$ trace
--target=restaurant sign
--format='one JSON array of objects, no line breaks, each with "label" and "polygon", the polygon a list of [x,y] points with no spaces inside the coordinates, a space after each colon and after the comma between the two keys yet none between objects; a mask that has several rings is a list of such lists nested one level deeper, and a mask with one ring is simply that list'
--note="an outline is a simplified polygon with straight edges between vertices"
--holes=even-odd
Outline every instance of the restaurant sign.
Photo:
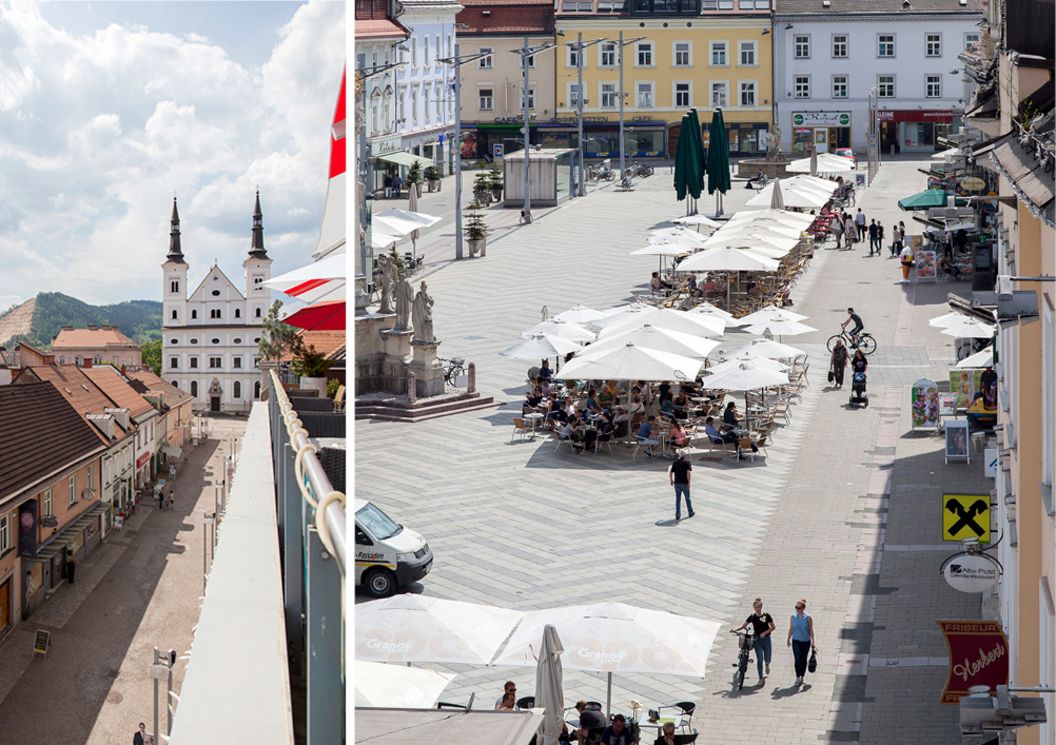
[{"label": "restaurant sign", "polygon": [[1001,575],[1001,567],[995,559],[983,553],[960,553],[951,557],[944,562],[943,575],[950,587],[959,591],[967,593],[978,593],[986,591],[996,585]]},{"label": "restaurant sign", "polygon": [[949,658],[949,669],[947,681],[940,699],[941,704],[957,704],[962,696],[967,695],[972,686],[986,686],[995,694],[997,685],[1007,685],[1009,676],[1008,647],[1007,639],[999,623],[995,621],[940,621],[938,623],[946,640]]},{"label": "restaurant sign", "polygon": [[850,127],[851,117],[849,112],[800,112],[792,114],[792,122],[794,127],[824,127],[828,126],[839,127]]},{"label": "restaurant sign", "polygon": [[953,119],[953,112],[949,110],[928,110],[918,109],[916,110],[880,110],[876,111],[878,120],[882,122],[921,122],[950,123]]}]

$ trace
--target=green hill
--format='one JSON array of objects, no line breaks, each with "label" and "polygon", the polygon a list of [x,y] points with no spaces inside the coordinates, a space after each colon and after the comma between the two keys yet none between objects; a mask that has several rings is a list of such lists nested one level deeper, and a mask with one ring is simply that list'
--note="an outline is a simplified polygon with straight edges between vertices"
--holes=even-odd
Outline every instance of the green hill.
[{"label": "green hill", "polygon": [[9,347],[19,340],[24,340],[35,346],[46,349],[64,325],[83,328],[91,324],[102,326],[113,325],[130,338],[138,342],[159,338],[162,320],[162,304],[156,301],[136,300],[102,306],[91,305],[61,293],[40,293],[35,297],[0,314],[0,344]]}]

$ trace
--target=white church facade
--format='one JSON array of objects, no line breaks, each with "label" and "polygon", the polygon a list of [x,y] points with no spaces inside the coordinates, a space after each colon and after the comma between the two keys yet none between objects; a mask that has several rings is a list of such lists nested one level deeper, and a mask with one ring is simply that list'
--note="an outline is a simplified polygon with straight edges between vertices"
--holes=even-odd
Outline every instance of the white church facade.
[{"label": "white church facade", "polygon": [[189,291],[188,266],[182,254],[178,213],[175,198],[172,213],[169,251],[162,266],[164,275],[162,345],[162,378],[193,396],[193,409],[197,412],[247,413],[259,393],[258,343],[261,337],[263,320],[268,311],[270,293],[263,283],[271,276],[271,261],[264,247],[261,206],[258,191],[253,217],[251,246],[243,265],[243,287],[239,287],[214,263],[193,291]]}]

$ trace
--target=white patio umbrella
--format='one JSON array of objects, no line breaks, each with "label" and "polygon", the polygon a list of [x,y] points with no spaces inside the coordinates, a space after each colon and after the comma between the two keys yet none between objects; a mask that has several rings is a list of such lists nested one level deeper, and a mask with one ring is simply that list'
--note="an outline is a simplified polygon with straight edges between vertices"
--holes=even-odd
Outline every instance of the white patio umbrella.
[{"label": "white patio umbrella", "polygon": [[929,319],[928,323],[930,327],[944,328],[948,328],[952,326],[959,325],[970,318],[970,317],[962,313],[956,312],[951,312]]},{"label": "white patio umbrella", "polygon": [[[749,363],[758,368],[775,372],[788,372],[789,366],[780,361],[767,358],[754,356],[746,353],[741,353],[714,365],[705,371],[712,376],[739,369],[743,363]],[[710,378],[704,378],[706,384]]]},{"label": "white patio umbrella", "polygon": [[955,147],[930,155],[930,159],[943,160],[949,157],[961,156],[962,154],[959,148]]},{"label": "white patio umbrella", "polygon": [[722,231],[702,247],[704,250],[729,245],[748,250],[773,258],[782,258],[791,252],[799,243],[799,237],[784,236],[762,229],[750,229],[746,228],[733,231],[726,235],[720,235]]},{"label": "white patio umbrella", "polygon": [[346,270],[346,254],[332,254],[318,261],[264,281],[265,286],[283,293],[306,303],[311,303],[324,300],[345,300]]},{"label": "white patio umbrella", "polygon": [[629,255],[636,256],[645,256],[674,257],[687,255],[697,250],[700,246],[676,240],[677,241],[651,243],[643,247],[630,252]]},{"label": "white patio umbrella", "polygon": [[778,360],[791,358],[806,354],[803,350],[768,339],[758,338],[746,344],[731,350],[731,355],[747,354],[752,356]]},{"label": "white patio umbrella", "polygon": [[849,159],[827,153],[816,154],[816,168],[812,171],[811,164],[812,158],[804,158],[795,160],[790,163],[786,170],[791,173],[800,173],[814,175],[818,173],[843,173],[855,170]]},{"label": "white patio umbrella", "polygon": [[687,311],[689,314],[698,314],[723,320],[728,327],[736,327],[742,325],[742,322],[726,311],[705,301]]},{"label": "white patio umbrella", "polygon": [[746,325],[753,325],[764,321],[768,321],[776,315],[778,315],[784,318],[799,321],[805,320],[809,317],[773,305],[769,305],[739,319]]},{"label": "white patio umbrella", "polygon": [[803,175],[774,181],[766,186],[745,204],[749,207],[766,207],[773,209],[772,201],[774,188],[780,188],[783,206],[802,208],[820,208],[830,199],[837,186],[834,182],[828,182],[829,186],[822,186],[816,182],[825,182],[824,178],[811,181],[805,181],[812,176]]},{"label": "white patio umbrella", "polygon": [[680,239],[702,243],[704,239],[698,232],[681,227],[675,227],[671,228],[662,228],[649,231],[649,241],[660,240]]},{"label": "white patio umbrella", "polygon": [[560,635],[564,651],[561,657],[563,668],[604,672],[608,674],[606,713],[611,709],[612,673],[635,673],[666,674],[687,677],[704,677],[711,648],[720,626],[718,622],[690,618],[659,610],[640,608],[619,603],[607,602],[527,612],[500,655],[493,660],[494,665],[534,666],[542,628],[551,624]]},{"label": "white patio umbrella", "polygon": [[760,359],[748,361],[742,361],[719,372],[706,376],[703,380],[703,384],[706,388],[733,391],[746,391],[786,384],[790,381],[787,371],[775,370],[762,366]]},{"label": "white patio umbrella", "polygon": [[356,660],[354,668],[355,694],[355,707],[411,708],[422,709],[434,707],[443,691],[455,677],[457,673],[440,673],[428,669]]},{"label": "white patio umbrella", "polygon": [[754,223],[747,221],[732,222],[722,229],[714,233],[705,244],[712,243],[725,236],[752,233],[767,235],[773,235],[799,240],[804,228],[798,223],[791,224],[783,220],[774,220],[766,219]]},{"label": "white patio umbrella", "polygon": [[373,249],[385,249],[400,240],[400,237],[372,230],[371,233],[371,244]]},{"label": "white patio umbrella", "polygon": [[523,338],[513,345],[498,354],[513,359],[532,359],[539,360],[552,357],[559,358],[570,353],[580,351],[583,347],[578,343],[547,334],[534,334],[527,338]]},{"label": "white patio umbrella", "polygon": [[779,316],[775,316],[769,320],[756,324],[751,325],[746,328],[748,332],[760,336],[766,333],[780,337],[787,335],[790,336],[798,335],[817,331],[817,329],[797,321],[785,318]]},{"label": "white patio umbrella", "polygon": [[554,336],[568,341],[587,342],[595,340],[596,334],[574,323],[552,319],[539,323],[522,333],[522,337],[528,337],[538,334]]},{"label": "white patio umbrella", "polygon": [[971,318],[966,317],[963,321],[957,324],[941,329],[940,333],[957,338],[991,338],[994,334],[994,327]]},{"label": "white patio umbrella", "polygon": [[775,180],[771,190],[771,196],[769,204],[770,209],[784,209],[784,202],[779,180]]},{"label": "white patio umbrella", "polygon": [[617,329],[613,334],[605,336],[579,352],[575,359],[590,359],[630,343],[637,346],[680,355],[704,359],[720,345],[719,341],[697,335],[655,326],[648,322],[622,333]]},{"label": "white patio umbrella", "polygon": [[606,323],[599,334],[599,340],[629,331],[635,328],[648,324],[658,328],[702,336],[721,337],[725,329],[725,323],[720,319],[700,314],[691,314],[685,311],[649,306],[645,306],[640,310],[619,315],[613,323]]},{"label": "white patio umbrella", "polygon": [[355,605],[355,659],[379,662],[421,662],[487,664],[521,618],[522,612],[479,604],[408,594]]},{"label": "white patio umbrella", "polygon": [[674,223],[685,226],[693,225],[694,226],[703,226],[713,228],[719,228],[722,224],[705,216],[698,214],[680,217],[670,221]]},{"label": "white patio umbrella", "polygon": [[808,215],[788,210],[776,210],[767,208],[758,210],[742,211],[734,214],[727,223],[727,227],[741,223],[760,224],[764,222],[785,224],[804,228],[812,224],[814,218]]},{"label": "white patio umbrella", "polygon": [[578,356],[566,365],[564,369],[552,377],[559,379],[638,380],[655,381],[678,380],[694,380],[702,365],[701,359],[640,347],[631,342],[622,346],[612,347],[603,353],[582,358]]},{"label": "white patio umbrella", "polygon": [[993,347],[988,347],[965,358],[956,364],[955,368],[966,369],[975,369],[984,368],[993,365]]},{"label": "white patio umbrella", "polygon": [[553,320],[580,324],[587,323],[606,317],[604,312],[592,309],[582,304],[578,304],[554,316]]},{"label": "white patio umbrella", "polygon": [[558,745],[563,722],[564,705],[563,684],[563,673],[561,659],[564,649],[557,632],[552,625],[546,625],[543,630],[536,669],[535,700],[535,707],[544,709],[543,722],[539,732],[540,736],[540,745]]},{"label": "white patio umbrella", "polygon": [[397,208],[391,208],[372,215],[372,223],[382,226],[384,232],[402,237],[407,236],[415,231],[430,227],[441,221],[442,218],[418,212]]},{"label": "white patio umbrella", "polygon": [[727,245],[699,252],[685,259],[678,267],[679,271],[765,271],[769,272],[776,271],[779,266],[779,262],[775,260],[732,245]]}]

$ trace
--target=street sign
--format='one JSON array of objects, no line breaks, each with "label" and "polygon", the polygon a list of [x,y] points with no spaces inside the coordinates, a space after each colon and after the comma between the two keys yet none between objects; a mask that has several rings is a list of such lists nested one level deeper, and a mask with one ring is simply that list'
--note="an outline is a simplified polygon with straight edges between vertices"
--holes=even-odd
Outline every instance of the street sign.
[{"label": "street sign", "polygon": [[967,495],[963,494],[942,494],[942,537],[943,541],[959,542],[965,539],[976,539],[981,543],[991,543],[990,506],[990,494]]},{"label": "street sign", "polygon": [[984,592],[995,586],[1001,577],[1001,569],[996,560],[984,553],[961,553],[947,559],[943,568],[943,575],[950,587],[961,592],[970,593],[977,593]]},{"label": "street sign", "polygon": [[986,448],[984,451],[984,475],[988,478],[996,478],[999,459],[998,448]]},{"label": "street sign", "polygon": [[500,158],[504,156],[504,143],[493,143],[493,157]]}]

